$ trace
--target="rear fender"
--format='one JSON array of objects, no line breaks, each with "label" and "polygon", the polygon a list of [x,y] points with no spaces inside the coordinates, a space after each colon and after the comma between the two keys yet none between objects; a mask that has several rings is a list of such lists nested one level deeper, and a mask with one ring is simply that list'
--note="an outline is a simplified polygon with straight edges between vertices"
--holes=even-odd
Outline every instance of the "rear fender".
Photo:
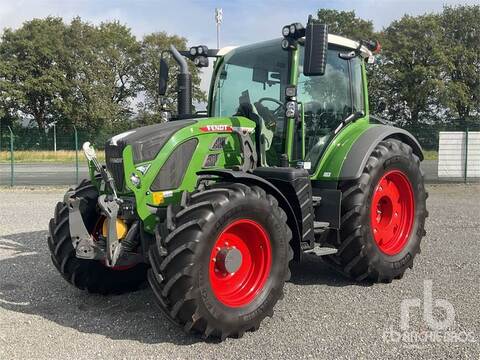
[{"label": "rear fender", "polygon": [[371,127],[364,131],[360,137],[355,141],[347,155],[342,165],[339,180],[349,180],[358,179],[361,175],[363,170],[370,155],[377,145],[382,141],[389,138],[395,138],[409,145],[412,149],[414,154],[423,160],[423,154],[421,146],[414,136],[404,129],[386,125],[377,125]]}]

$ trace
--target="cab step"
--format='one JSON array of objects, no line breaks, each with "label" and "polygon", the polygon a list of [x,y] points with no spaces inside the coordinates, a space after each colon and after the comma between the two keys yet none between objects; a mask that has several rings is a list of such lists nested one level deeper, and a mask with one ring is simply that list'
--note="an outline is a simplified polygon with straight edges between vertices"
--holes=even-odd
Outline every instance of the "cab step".
[{"label": "cab step", "polygon": [[321,203],[322,197],[320,196],[314,196],[316,195],[312,196],[312,201],[313,207],[319,206]]},{"label": "cab step", "polygon": [[314,221],[314,234],[320,234],[329,229],[330,223],[326,222],[316,221]]},{"label": "cab step", "polygon": [[338,251],[338,249],[330,247],[321,247],[320,245],[316,244],[314,248],[305,252],[305,253],[314,255],[319,256],[323,256],[336,254]]}]

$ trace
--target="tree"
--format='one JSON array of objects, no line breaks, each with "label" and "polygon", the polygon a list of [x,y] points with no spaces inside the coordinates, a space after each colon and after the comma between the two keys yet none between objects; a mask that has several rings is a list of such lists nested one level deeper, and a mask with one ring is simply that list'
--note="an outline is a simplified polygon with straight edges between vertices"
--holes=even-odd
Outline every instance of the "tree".
[{"label": "tree", "polygon": [[[139,105],[139,114],[138,119],[143,123],[160,122],[160,99],[158,93],[159,63],[161,57],[162,51],[167,50],[172,43],[178,50],[187,49],[187,39],[174,35],[169,35],[164,32],[157,32],[145,36],[141,43],[141,60],[137,80],[141,90],[144,99]],[[169,110],[175,112],[177,98],[175,69],[178,67],[173,59],[168,58],[168,63],[170,70],[169,81],[167,85],[167,93],[163,100]],[[200,71],[189,61],[189,68],[192,75],[192,96],[194,101],[199,102],[206,101],[206,95],[200,88]]]},{"label": "tree", "polygon": [[71,22],[67,32],[66,41],[68,52],[68,70],[67,75],[71,85],[65,97],[63,117],[64,115],[66,125],[75,124],[90,133],[95,133],[102,129],[108,129],[119,124],[124,124],[133,115],[132,102],[135,98],[138,91],[138,86],[135,79],[139,64],[140,47],[129,28],[117,22],[103,23],[98,27],[83,22],[78,17]]},{"label": "tree", "polygon": [[140,86],[135,81],[135,76],[137,73],[140,62],[140,45],[132,34],[130,29],[117,21],[101,23],[98,29],[98,41],[97,48],[100,52],[98,58],[99,63],[108,74],[108,80],[110,83],[110,88],[113,90],[111,100],[118,104],[124,104],[127,109],[130,105],[128,101],[135,96]]},{"label": "tree", "polygon": [[441,24],[444,35],[443,38],[443,50],[446,55],[446,61],[442,70],[442,78],[444,86],[440,97],[443,103],[448,109],[449,114],[454,118],[458,118],[463,120],[463,126],[467,120],[477,116],[477,122],[480,112],[480,5],[468,6],[444,7],[441,17]]},{"label": "tree", "polygon": [[383,97],[386,101],[388,110],[389,120],[405,125],[415,126],[422,120],[437,120],[441,110],[441,105],[438,100],[438,96],[442,83],[440,76],[441,70],[447,60],[442,44],[443,35],[438,15],[428,14],[421,16],[413,17],[407,15],[389,25],[383,32],[383,62],[379,68],[381,72],[384,92]]},{"label": "tree", "polygon": [[76,18],[69,24],[64,24],[61,18],[49,17],[45,19],[37,19],[24,23],[22,27],[16,30],[5,30],[0,47],[0,102],[2,112],[12,117],[33,119],[39,130],[44,131],[49,123],[55,121],[59,130],[71,131],[72,124],[92,135],[106,129],[127,127],[133,112],[132,104],[136,97],[139,89],[136,79],[140,58],[140,45],[132,34],[130,29],[116,21],[104,23],[95,26]]},{"label": "tree", "polygon": [[52,115],[57,111],[56,107],[61,93],[69,86],[64,76],[63,66],[65,54],[65,48],[63,39],[65,26],[60,18],[50,17],[43,20],[35,19],[26,23],[18,30],[5,29],[0,46],[0,66],[2,74],[0,81],[0,94],[5,112],[15,117],[17,112],[28,118],[33,119],[40,130],[44,130],[49,122],[52,121]]},{"label": "tree", "polygon": [[356,17],[355,11],[340,11],[328,9],[319,9],[317,15],[318,19],[329,26],[329,31],[330,33],[342,36],[356,40],[364,40],[373,38],[374,33],[373,22]]}]

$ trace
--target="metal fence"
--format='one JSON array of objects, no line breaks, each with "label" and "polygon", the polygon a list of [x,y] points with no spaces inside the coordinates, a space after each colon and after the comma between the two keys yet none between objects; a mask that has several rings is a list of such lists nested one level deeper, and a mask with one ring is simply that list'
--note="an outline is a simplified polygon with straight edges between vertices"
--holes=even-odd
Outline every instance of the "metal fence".
[{"label": "metal fence", "polygon": [[[69,185],[76,184],[81,179],[88,176],[87,164],[81,151],[82,142],[89,141],[95,144],[101,161],[103,154],[102,150],[106,140],[114,134],[104,133],[93,136],[87,134],[74,128],[58,130],[50,128],[48,132],[40,133],[38,129],[16,128],[12,129],[8,127],[0,129],[0,185],[20,186],[43,185]],[[477,173],[464,171],[460,177],[439,177],[438,161],[439,153],[440,131],[459,131],[466,132],[467,128],[448,126],[434,126],[424,125],[415,127],[406,127],[420,142],[424,150],[425,158],[421,165],[425,174],[427,182],[443,182],[447,181],[462,182],[478,181]],[[457,161],[463,163],[456,165],[465,170],[467,162],[478,162],[479,158],[471,151],[466,151],[464,156],[460,156]],[[480,131],[480,126],[474,126],[468,131]]]},{"label": "metal fence", "polygon": [[8,185],[12,186],[19,185],[25,186],[34,185],[69,185],[78,183],[80,179],[86,177],[88,173],[86,165],[81,149],[83,142],[91,140],[98,148],[103,149],[105,141],[109,136],[105,134],[96,136],[92,139],[84,132],[78,131],[75,127],[65,130],[51,129],[47,132],[40,132],[35,128],[12,128],[8,126],[1,129],[0,136],[0,185]]}]

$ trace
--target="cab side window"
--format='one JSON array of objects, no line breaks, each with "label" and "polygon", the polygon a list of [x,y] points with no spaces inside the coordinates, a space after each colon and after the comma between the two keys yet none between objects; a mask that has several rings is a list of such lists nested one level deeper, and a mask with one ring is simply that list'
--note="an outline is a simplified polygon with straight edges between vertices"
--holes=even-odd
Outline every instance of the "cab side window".
[{"label": "cab side window", "polygon": [[350,60],[351,71],[352,85],[353,107],[353,112],[365,111],[364,100],[363,84],[362,67],[362,62],[361,58],[357,57]]}]

